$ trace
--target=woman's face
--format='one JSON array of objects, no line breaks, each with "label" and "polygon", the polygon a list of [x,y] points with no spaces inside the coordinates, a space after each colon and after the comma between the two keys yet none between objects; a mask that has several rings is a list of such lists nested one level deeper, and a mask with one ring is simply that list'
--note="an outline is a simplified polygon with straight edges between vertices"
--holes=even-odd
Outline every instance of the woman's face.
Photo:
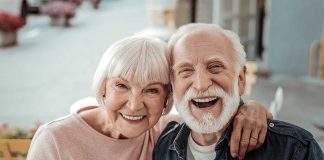
[{"label": "woman's face", "polygon": [[132,83],[132,80],[127,80],[120,78],[111,78],[107,80],[104,102],[105,109],[107,113],[107,119],[109,123],[114,131],[111,136],[114,138],[131,138],[136,137],[153,127],[158,121],[161,116],[166,102],[166,98],[168,93],[166,85],[156,82],[150,82],[143,84],[136,84]]}]

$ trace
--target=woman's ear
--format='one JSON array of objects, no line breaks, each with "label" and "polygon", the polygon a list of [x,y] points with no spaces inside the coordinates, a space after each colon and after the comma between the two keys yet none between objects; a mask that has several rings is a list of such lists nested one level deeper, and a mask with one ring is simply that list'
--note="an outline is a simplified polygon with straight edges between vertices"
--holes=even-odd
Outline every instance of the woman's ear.
[{"label": "woman's ear", "polygon": [[106,97],[106,84],[105,84],[101,87],[100,92],[101,97],[102,95],[102,103],[103,105]]},{"label": "woman's ear", "polygon": [[167,92],[167,96],[165,98],[165,105],[164,103],[165,106],[169,103],[170,99],[169,101],[170,97],[172,97],[171,93],[172,95],[172,89],[171,84],[167,84],[166,86],[165,84],[165,88]]},{"label": "woman's ear", "polygon": [[172,108],[173,103],[172,88],[170,84],[168,86],[167,84],[168,93],[165,99],[164,108],[163,113],[164,111],[163,115],[168,114]]},{"label": "woman's ear", "polygon": [[100,96],[101,94],[104,99],[106,96],[106,91],[105,87],[103,87],[100,92]]},{"label": "woman's ear", "polygon": [[246,73],[247,69],[245,65],[244,65],[241,70],[239,76],[238,80],[239,94],[241,97],[244,93],[246,84]]}]

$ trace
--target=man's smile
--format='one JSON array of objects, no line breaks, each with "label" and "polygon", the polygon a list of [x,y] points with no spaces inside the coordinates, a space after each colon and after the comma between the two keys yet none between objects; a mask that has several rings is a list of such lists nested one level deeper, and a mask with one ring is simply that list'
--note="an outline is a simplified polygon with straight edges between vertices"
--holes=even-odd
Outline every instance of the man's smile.
[{"label": "man's smile", "polygon": [[221,98],[219,97],[207,97],[205,98],[193,98],[191,101],[196,107],[201,108],[205,108],[210,107],[217,103],[217,101]]}]

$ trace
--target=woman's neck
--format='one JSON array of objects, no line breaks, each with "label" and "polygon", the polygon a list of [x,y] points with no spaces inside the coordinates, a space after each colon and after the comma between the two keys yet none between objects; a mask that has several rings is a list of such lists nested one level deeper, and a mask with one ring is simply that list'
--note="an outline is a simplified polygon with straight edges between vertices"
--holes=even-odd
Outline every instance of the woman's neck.
[{"label": "woman's neck", "polygon": [[114,128],[107,115],[103,108],[96,108],[94,109],[87,110],[80,112],[79,113],[79,114],[84,121],[91,127],[100,133],[108,137],[110,137],[116,139],[126,139],[126,137],[123,137],[120,133],[116,132],[118,130],[114,129]]}]

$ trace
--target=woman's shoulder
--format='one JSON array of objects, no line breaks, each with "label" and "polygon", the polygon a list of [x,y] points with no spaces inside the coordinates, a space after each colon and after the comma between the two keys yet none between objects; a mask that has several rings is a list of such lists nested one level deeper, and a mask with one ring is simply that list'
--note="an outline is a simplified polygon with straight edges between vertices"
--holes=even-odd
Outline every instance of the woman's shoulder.
[{"label": "woman's shoulder", "polygon": [[76,114],[71,114],[64,116],[51,121],[42,125],[41,125],[39,129],[43,130],[52,131],[63,131],[67,129],[75,128],[75,126],[79,126],[76,124],[81,124],[78,122],[78,118]]},{"label": "woman's shoulder", "polygon": [[78,116],[77,114],[69,114],[71,115],[64,116],[42,125],[38,128],[33,138],[34,141],[43,142],[49,140],[53,141],[57,145],[56,141],[67,141],[73,137],[77,137],[82,136],[86,134],[86,129],[84,128],[87,128],[82,122]]}]

